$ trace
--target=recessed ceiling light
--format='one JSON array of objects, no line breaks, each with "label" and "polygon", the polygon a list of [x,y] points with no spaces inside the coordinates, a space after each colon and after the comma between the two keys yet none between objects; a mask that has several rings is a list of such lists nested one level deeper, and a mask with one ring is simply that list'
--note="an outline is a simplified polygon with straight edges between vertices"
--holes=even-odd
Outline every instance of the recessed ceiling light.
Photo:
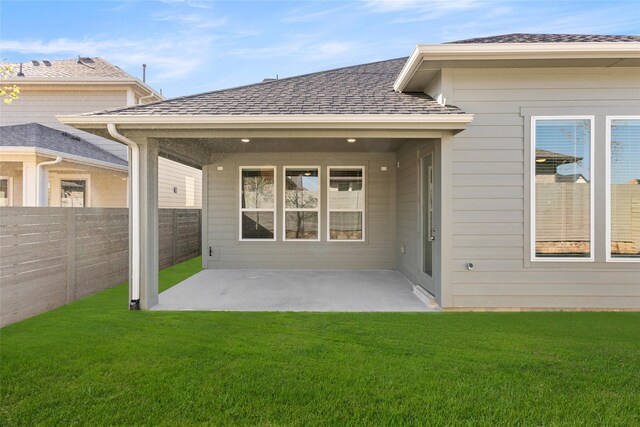
[{"label": "recessed ceiling light", "polygon": [[242,137],[241,142],[246,143],[250,142],[250,139],[248,138],[243,138]]},{"label": "recessed ceiling light", "polygon": [[356,139],[354,138],[348,138],[347,141],[349,143],[355,143],[356,141]]}]

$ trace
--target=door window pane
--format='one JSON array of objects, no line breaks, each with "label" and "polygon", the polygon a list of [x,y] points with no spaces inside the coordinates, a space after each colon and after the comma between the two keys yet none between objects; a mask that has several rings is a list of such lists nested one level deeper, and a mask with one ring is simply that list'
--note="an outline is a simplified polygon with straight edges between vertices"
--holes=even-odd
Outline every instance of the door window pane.
[{"label": "door window pane", "polygon": [[61,207],[86,207],[86,180],[61,180]]},{"label": "door window pane", "polygon": [[534,232],[536,257],[591,257],[591,160],[590,156],[591,146],[591,119],[536,119],[535,124],[535,176],[534,180],[535,206],[535,217]]},{"label": "door window pane", "polygon": [[624,119],[611,120],[610,135],[610,206],[611,254],[612,258],[640,258],[640,120]]},{"label": "door window pane", "polygon": [[433,273],[433,229],[434,225],[433,218],[433,156],[430,154],[422,159],[422,208],[423,234],[422,238],[423,242],[423,272],[431,277]]}]

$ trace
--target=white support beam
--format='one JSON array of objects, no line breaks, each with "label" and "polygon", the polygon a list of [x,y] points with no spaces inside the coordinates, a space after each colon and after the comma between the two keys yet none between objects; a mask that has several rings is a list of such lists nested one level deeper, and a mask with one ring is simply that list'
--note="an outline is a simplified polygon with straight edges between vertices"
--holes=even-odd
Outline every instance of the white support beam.
[{"label": "white support beam", "polygon": [[159,247],[158,238],[158,143],[150,138],[136,141],[139,147],[139,193],[140,213],[139,223],[140,249],[140,269],[139,300],[141,309],[149,309],[158,303],[158,281],[159,259],[158,251]]},{"label": "white support beam", "polygon": [[25,161],[22,163],[23,167],[22,173],[23,189],[23,197],[22,206],[29,207],[33,207],[37,206],[37,166],[35,161]]}]

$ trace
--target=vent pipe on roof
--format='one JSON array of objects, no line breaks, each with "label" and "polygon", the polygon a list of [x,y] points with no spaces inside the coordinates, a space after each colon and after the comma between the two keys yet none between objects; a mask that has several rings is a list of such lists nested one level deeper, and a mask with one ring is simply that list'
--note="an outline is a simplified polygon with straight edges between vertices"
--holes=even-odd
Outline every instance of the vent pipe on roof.
[{"label": "vent pipe on roof", "polygon": [[146,81],[146,69],[147,65],[146,64],[142,64],[143,70],[143,76],[142,80],[144,84]]},{"label": "vent pipe on roof", "polygon": [[19,66],[19,71],[17,75],[19,77],[23,77],[25,76],[23,72],[23,63],[20,63]]}]

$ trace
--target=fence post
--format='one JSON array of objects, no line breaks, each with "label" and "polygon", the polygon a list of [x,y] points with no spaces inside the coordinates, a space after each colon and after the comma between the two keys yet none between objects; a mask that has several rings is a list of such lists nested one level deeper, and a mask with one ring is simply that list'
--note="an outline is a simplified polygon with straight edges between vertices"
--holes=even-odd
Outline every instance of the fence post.
[{"label": "fence post", "polygon": [[67,304],[75,300],[76,286],[75,274],[76,266],[76,237],[75,214],[76,208],[63,208],[67,210],[66,214],[67,236],[66,251],[67,265],[66,284]]},{"label": "fence post", "polygon": [[178,214],[177,216],[178,209],[172,209],[173,232],[172,233],[172,261],[171,265],[175,265],[177,263],[178,253]]}]

